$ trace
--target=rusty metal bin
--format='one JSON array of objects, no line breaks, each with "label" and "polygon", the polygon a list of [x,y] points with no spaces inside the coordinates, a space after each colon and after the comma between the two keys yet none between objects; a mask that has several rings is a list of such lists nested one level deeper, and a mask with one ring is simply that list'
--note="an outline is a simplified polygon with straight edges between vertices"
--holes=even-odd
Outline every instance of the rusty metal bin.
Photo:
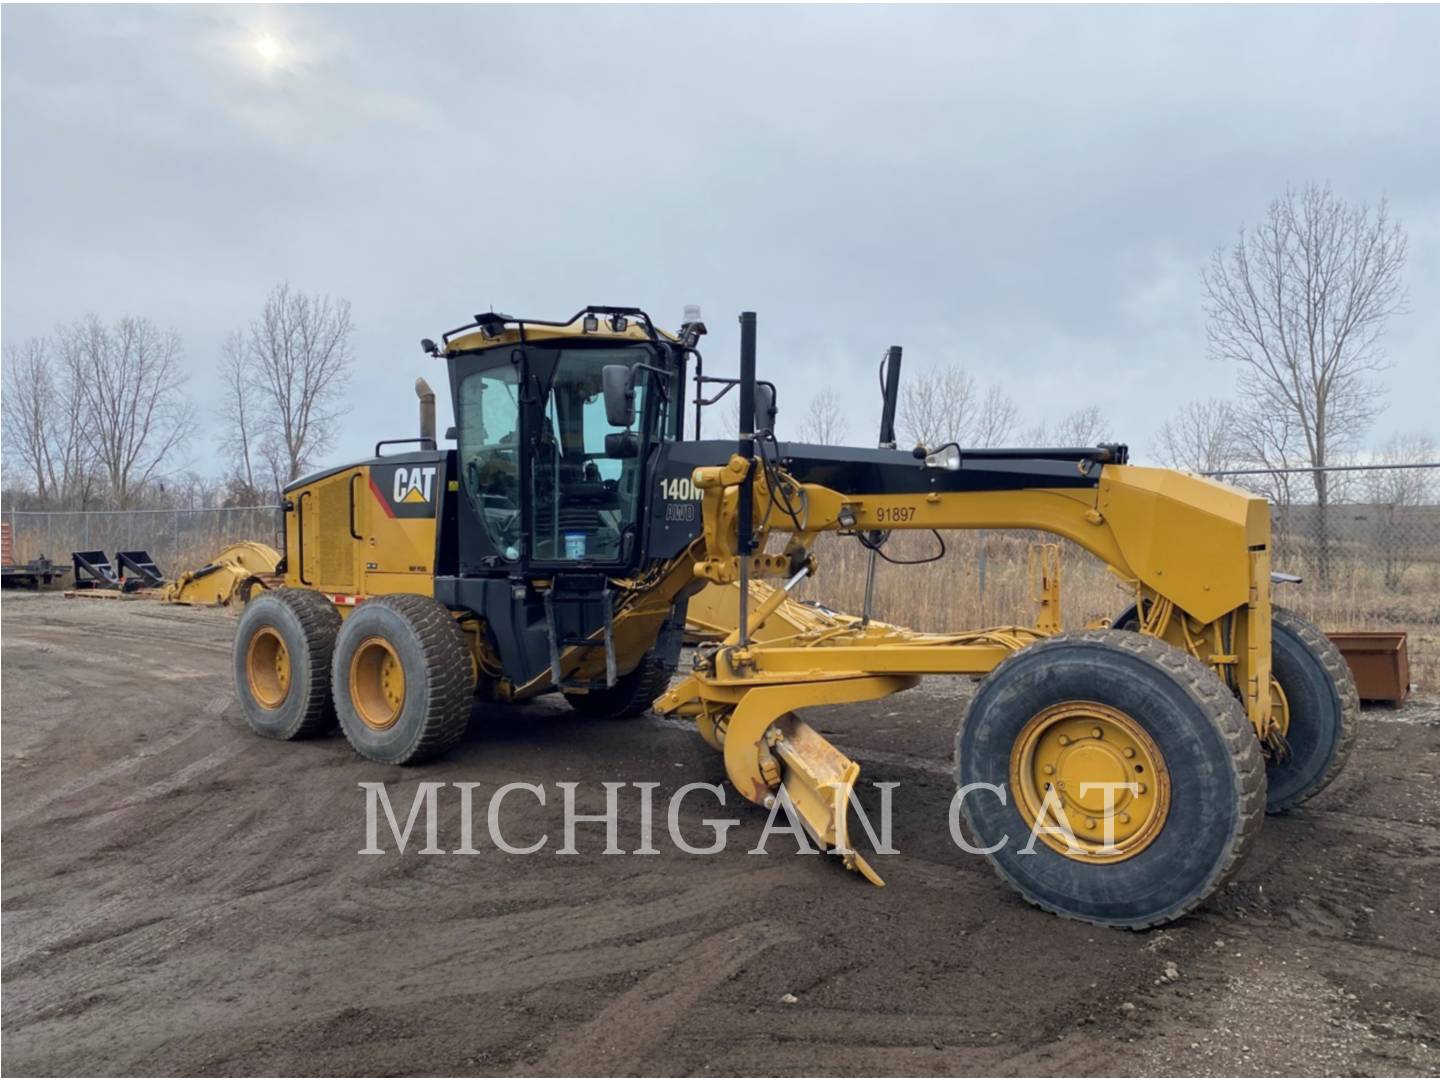
[{"label": "rusty metal bin", "polygon": [[1411,687],[1406,632],[1356,632],[1329,632],[1328,637],[1338,647],[1351,669],[1361,699],[1387,702],[1397,706],[1403,704]]}]

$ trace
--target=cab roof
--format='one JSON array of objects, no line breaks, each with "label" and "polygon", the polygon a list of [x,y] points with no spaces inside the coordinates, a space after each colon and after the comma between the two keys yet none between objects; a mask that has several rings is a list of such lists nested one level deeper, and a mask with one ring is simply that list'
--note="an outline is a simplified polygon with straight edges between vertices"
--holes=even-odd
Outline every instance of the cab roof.
[{"label": "cab roof", "polygon": [[526,319],[495,313],[477,315],[474,322],[448,332],[443,337],[443,353],[479,350],[525,342],[553,341],[559,339],[607,340],[621,342],[678,342],[678,336],[654,326],[647,314],[637,308],[616,308],[593,306],[582,310],[564,322]]}]

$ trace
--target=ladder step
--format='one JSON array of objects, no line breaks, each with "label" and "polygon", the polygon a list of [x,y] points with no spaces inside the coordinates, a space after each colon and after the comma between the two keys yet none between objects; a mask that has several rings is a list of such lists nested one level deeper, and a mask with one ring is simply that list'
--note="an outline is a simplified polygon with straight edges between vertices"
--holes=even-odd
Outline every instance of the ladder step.
[{"label": "ladder step", "polygon": [[[598,682],[565,679],[561,665],[561,649],[584,650],[603,648],[605,653],[605,679],[602,688],[610,688],[617,680],[613,633],[613,599],[608,584],[602,576],[579,581],[558,577],[552,583],[552,587],[545,595],[545,608],[550,651],[551,682],[559,689],[601,689]],[[603,620],[600,639],[596,641],[583,616],[588,610],[598,606]],[[565,624],[563,631],[556,619],[564,620]],[[589,632],[575,633],[577,623],[580,630]]]}]

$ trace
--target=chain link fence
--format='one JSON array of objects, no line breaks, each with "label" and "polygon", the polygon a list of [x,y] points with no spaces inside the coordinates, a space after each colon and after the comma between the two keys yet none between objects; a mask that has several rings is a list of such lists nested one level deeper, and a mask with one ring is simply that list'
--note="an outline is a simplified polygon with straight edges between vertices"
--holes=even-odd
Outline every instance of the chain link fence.
[{"label": "chain link fence", "polygon": [[1265,494],[1272,504],[1273,565],[1323,583],[1364,580],[1387,592],[1403,594],[1435,585],[1440,561],[1440,463],[1397,466],[1341,466],[1318,470],[1290,469],[1239,471],[1210,474],[1221,480]]},{"label": "chain link fence", "polygon": [[[1262,493],[1272,502],[1273,568],[1302,576],[1303,584],[1277,586],[1276,599],[1330,630],[1371,629],[1407,630],[1416,678],[1440,677],[1440,463],[1397,467],[1353,466],[1321,470],[1251,470],[1217,475],[1218,479]],[[68,512],[2,511],[12,528],[16,558],[22,562],[44,555],[63,565],[75,550],[147,550],[169,577],[204,564],[227,544],[256,539],[280,547],[282,513],[277,506],[225,508]],[[947,559],[913,568],[882,566],[877,582],[876,617],[929,631],[1030,620],[1033,610],[1028,564],[1030,546],[1041,534],[995,530],[946,534]],[[1066,543],[1062,594],[1068,627],[1115,615],[1128,601],[1111,574],[1084,551]],[[818,546],[820,573],[803,593],[839,608],[859,612],[863,604],[866,553],[855,542],[826,536]],[[924,558],[936,549],[930,534],[896,533],[885,550],[898,558]]]},{"label": "chain link fence", "polygon": [[204,565],[226,545],[243,540],[260,541],[280,548],[282,510],[275,506],[192,509],[142,509],[118,511],[35,511],[3,510],[3,520],[11,525],[13,551],[18,562],[27,562],[43,555],[58,565],[69,565],[71,552],[101,550],[111,557],[118,551],[146,550],[169,578]]}]

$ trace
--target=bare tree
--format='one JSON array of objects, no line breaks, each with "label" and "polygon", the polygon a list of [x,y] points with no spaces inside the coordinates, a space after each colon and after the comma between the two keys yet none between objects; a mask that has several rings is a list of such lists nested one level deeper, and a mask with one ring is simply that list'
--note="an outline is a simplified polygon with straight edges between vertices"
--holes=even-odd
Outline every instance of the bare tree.
[{"label": "bare tree", "polygon": [[280,482],[292,481],[333,443],[337,400],[346,383],[353,360],[350,342],[352,327],[349,301],[299,292],[286,282],[276,286],[267,298],[261,315],[251,324],[246,346],[249,363],[254,366],[259,403],[256,431],[261,434],[262,456],[270,461]]},{"label": "bare tree", "polygon": [[221,423],[219,449],[232,462],[238,478],[249,491],[256,491],[254,461],[257,451],[258,424],[256,395],[255,372],[248,360],[244,331],[235,330],[228,334],[222,345],[220,370],[223,397],[216,411]]},{"label": "bare tree", "polygon": [[1234,406],[1221,399],[1187,401],[1162,427],[1158,439],[1160,460],[1169,467],[1200,473],[1207,473],[1233,467],[1236,459],[1236,418]]},{"label": "bare tree", "polygon": [[1057,445],[1077,447],[1085,447],[1098,445],[1107,438],[1109,429],[1108,423],[1099,406],[1093,404],[1073,411],[1061,420],[1057,426],[1054,437]]},{"label": "bare tree", "polygon": [[899,432],[906,441],[933,447],[954,441],[962,447],[988,447],[1000,445],[1010,438],[1017,424],[1018,408],[1000,387],[991,387],[982,393],[974,378],[962,368],[935,368],[908,381],[902,388],[898,422]]},{"label": "bare tree", "polygon": [[71,508],[88,508],[97,497],[103,482],[89,443],[90,429],[85,398],[73,367],[62,359],[63,367],[56,379],[57,392],[55,405],[52,450],[58,471],[56,488],[61,505]]},{"label": "bare tree", "polygon": [[1018,407],[1012,398],[997,386],[991,386],[980,401],[975,414],[970,445],[985,448],[1001,447],[1011,440],[1019,421]]},{"label": "bare tree", "polygon": [[42,338],[30,338],[22,344],[8,343],[4,348],[3,434],[5,451],[20,462],[33,481],[35,493],[42,503],[48,502],[56,492],[56,464],[53,450],[55,419],[59,403],[59,391],[52,374],[48,342]]},{"label": "bare tree", "polygon": [[838,445],[844,442],[848,427],[848,422],[838,396],[833,390],[826,389],[814,395],[811,399],[808,413],[799,426],[799,441],[824,445]]},{"label": "bare tree", "polygon": [[977,391],[973,377],[961,368],[936,368],[907,380],[902,387],[897,427],[903,439],[912,443],[932,447],[952,442],[963,445],[968,434],[967,420],[973,409]]},{"label": "bare tree", "polygon": [[73,398],[70,406],[80,414],[85,448],[103,470],[115,506],[129,508],[140,487],[182,465],[176,452],[187,441],[194,427],[194,410],[182,392],[181,345],[176,331],[162,331],[146,318],[124,317],[108,327],[92,314],[61,330],[60,345]]},{"label": "bare tree", "polygon": [[1274,201],[1261,224],[1241,233],[1233,248],[1216,252],[1204,273],[1211,356],[1238,364],[1248,409],[1272,416],[1283,412],[1290,420],[1314,484],[1319,523],[1317,570],[1322,579],[1329,574],[1328,489],[1323,469],[1337,452],[1355,445],[1377,411],[1378,388],[1372,376],[1385,365],[1380,343],[1388,318],[1405,307],[1402,277],[1407,241],[1399,224],[1391,221],[1383,199],[1376,209],[1343,203],[1328,188],[1312,185]]}]

